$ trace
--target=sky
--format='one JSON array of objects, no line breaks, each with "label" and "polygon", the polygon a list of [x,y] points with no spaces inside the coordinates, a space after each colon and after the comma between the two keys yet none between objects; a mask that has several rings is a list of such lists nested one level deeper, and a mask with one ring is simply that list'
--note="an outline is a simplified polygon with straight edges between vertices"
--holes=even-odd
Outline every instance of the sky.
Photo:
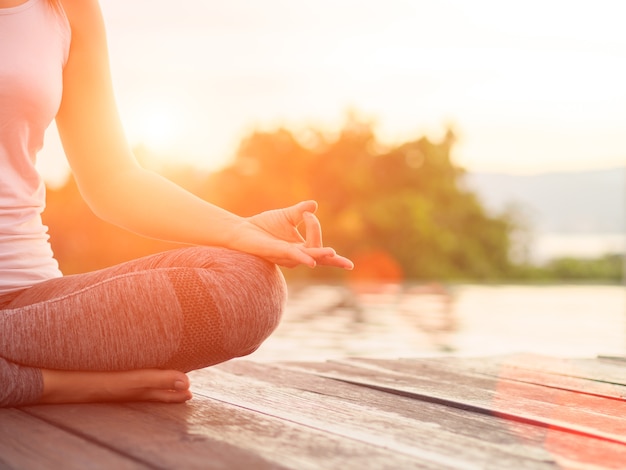
[{"label": "sky", "polygon": [[[331,132],[340,129],[350,109],[374,124],[379,139],[390,144],[427,136],[437,140],[450,125],[459,138],[452,157],[467,170],[513,173],[582,170],[617,166],[626,163],[626,85],[626,6],[622,0],[354,0],[182,0],[178,2],[155,0],[100,0],[107,28],[113,78],[120,112],[132,145],[144,145],[161,158],[214,170],[229,163],[241,139],[255,129],[271,130],[283,126],[298,131],[311,127]],[[55,130],[51,127],[39,166],[50,181],[62,176],[66,170]]]}]

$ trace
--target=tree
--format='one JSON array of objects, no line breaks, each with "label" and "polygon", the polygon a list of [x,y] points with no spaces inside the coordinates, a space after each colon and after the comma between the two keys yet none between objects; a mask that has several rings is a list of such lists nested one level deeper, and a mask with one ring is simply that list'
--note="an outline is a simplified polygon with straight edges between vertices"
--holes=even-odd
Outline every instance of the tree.
[{"label": "tree", "polygon": [[[510,273],[509,251],[515,222],[509,215],[495,217],[487,215],[475,195],[462,187],[464,171],[453,163],[450,155],[455,139],[451,130],[439,143],[423,137],[391,147],[385,147],[377,139],[372,126],[352,116],[335,139],[330,139],[319,132],[311,131],[317,138],[305,145],[288,129],[279,129],[273,132],[255,132],[242,141],[232,164],[213,174],[200,174],[197,170],[181,167],[161,168],[164,174],[201,197],[243,216],[313,198],[320,202],[319,217],[324,228],[326,241],[340,252],[366,264],[358,272],[365,276],[397,281],[402,279],[477,280],[502,278]],[[63,270],[68,274],[94,269],[173,247],[174,245],[137,236],[98,220],[82,201],[74,182],[70,179],[64,188],[49,191],[48,208],[44,214],[52,236],[52,243]],[[290,276],[338,276],[337,270],[287,270]],[[144,150],[139,152],[144,160],[148,160]]]},{"label": "tree", "polygon": [[[367,253],[383,253],[400,267],[405,277],[413,279],[491,279],[505,276],[511,270],[508,253],[514,223],[508,216],[492,217],[487,215],[474,194],[464,189],[462,183],[464,171],[452,163],[450,154],[454,141],[453,132],[448,132],[441,142],[433,142],[424,137],[387,149],[379,143],[371,126],[351,119],[333,142],[319,138],[318,144],[305,148],[288,130],[280,129],[273,133],[255,133],[243,142],[234,164],[215,175],[211,198],[237,213],[248,214],[274,207],[285,206],[302,199],[313,198],[320,202],[319,216],[330,244],[346,255],[366,259],[375,259]],[[320,271],[325,276],[331,272]]]}]

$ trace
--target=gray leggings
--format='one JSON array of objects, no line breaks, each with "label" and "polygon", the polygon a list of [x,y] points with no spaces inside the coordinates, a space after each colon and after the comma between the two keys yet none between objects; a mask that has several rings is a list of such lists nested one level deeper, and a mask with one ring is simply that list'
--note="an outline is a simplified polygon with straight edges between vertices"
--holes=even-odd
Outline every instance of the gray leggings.
[{"label": "gray leggings", "polygon": [[18,292],[0,296],[0,406],[15,406],[36,403],[40,398],[42,390],[41,368],[69,370],[86,370],[108,371],[147,368],[176,369],[185,372],[215,364],[254,352],[278,325],[286,298],[286,286],[280,271],[275,265],[254,256],[219,248],[190,247],[151,256],[94,272],[53,279]]}]

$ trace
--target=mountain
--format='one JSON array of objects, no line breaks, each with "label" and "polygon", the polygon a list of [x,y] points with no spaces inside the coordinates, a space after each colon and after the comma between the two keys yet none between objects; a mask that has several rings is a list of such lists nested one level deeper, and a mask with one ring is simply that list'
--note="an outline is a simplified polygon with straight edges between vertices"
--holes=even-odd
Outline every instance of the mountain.
[{"label": "mountain", "polygon": [[543,173],[528,175],[517,175],[494,173],[468,173],[465,177],[466,187],[476,193],[487,208],[494,213],[500,213],[510,206],[515,206],[527,220],[531,230],[538,233],[587,234],[622,234],[626,232],[626,167],[578,172]]}]

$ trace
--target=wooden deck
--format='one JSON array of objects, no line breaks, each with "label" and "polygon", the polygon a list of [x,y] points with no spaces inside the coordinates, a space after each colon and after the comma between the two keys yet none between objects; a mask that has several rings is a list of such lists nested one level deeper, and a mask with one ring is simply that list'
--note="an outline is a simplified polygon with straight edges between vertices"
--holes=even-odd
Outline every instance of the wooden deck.
[{"label": "wooden deck", "polygon": [[398,469],[415,468],[438,469],[483,469],[626,468],[626,362],[618,359],[561,359],[524,355],[488,358],[440,358],[391,360],[355,359],[317,363],[286,362],[269,364],[238,360],[191,374],[195,399],[184,405],[166,405],[145,403],[44,406],[0,410],[0,469],[127,469],[148,468],[177,469]]}]

